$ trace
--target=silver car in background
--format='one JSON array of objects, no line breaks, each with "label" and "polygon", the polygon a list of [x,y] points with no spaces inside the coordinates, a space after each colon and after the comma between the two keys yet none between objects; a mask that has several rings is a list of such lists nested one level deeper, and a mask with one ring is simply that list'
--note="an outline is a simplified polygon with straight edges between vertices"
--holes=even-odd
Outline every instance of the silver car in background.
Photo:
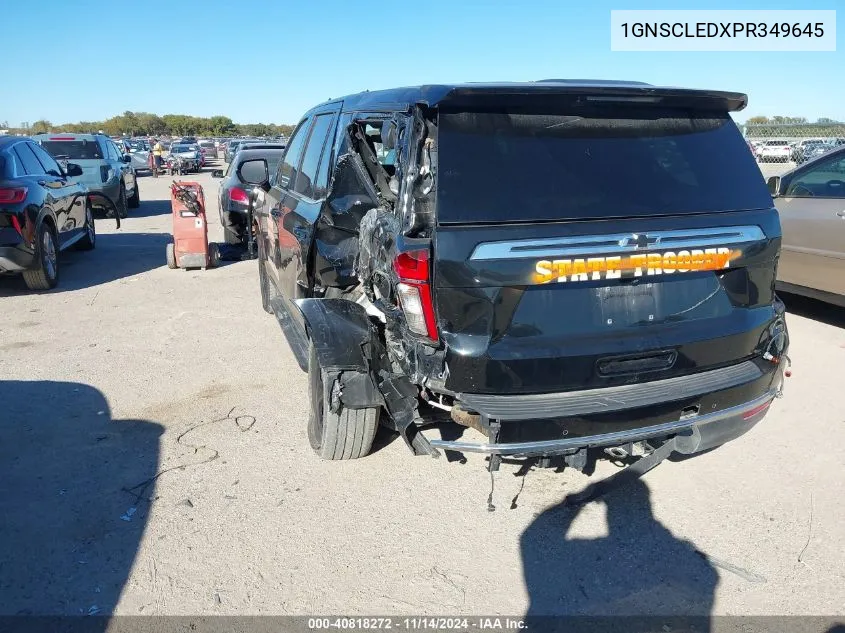
[{"label": "silver car in background", "polygon": [[782,175],[769,178],[768,185],[779,213],[782,230],[782,248],[777,273],[777,287],[783,291],[807,296],[845,307],[845,146],[827,152]]}]

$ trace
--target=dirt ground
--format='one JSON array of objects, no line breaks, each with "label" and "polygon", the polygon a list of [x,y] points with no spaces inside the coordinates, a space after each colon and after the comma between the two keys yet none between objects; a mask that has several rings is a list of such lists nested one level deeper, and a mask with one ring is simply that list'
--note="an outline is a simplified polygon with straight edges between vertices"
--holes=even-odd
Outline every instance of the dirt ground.
[{"label": "dirt ground", "polygon": [[[492,479],[479,456],[461,462],[410,456],[402,441],[381,432],[373,455],[354,462],[322,462],[313,454],[306,439],[306,376],[298,368],[276,321],[261,310],[255,262],[234,262],[209,271],[168,270],[164,261],[170,227],[168,178],[140,178],[142,203],[116,232],[113,219],[99,219],[97,250],[63,254],[60,288],[47,294],[29,293],[19,280],[0,279],[0,614],[518,614],[530,613],[845,614],[845,513],[842,502],[845,406],[839,372],[845,362],[845,311],[787,296],[794,375],[767,418],[742,439],[695,459],[664,463],[642,480],[576,512],[558,507],[565,495],[584,486],[588,479],[575,471],[529,470],[508,463],[495,475],[494,512],[487,511]],[[210,199],[210,236],[221,240],[214,182],[207,171],[198,177]],[[614,465],[602,463],[595,478],[614,472]]]}]

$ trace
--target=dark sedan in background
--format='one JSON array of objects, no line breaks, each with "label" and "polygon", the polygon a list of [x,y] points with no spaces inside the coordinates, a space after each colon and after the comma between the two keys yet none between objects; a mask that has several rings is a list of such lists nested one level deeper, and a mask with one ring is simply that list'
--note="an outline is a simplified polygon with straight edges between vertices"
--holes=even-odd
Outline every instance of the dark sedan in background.
[{"label": "dark sedan in background", "polygon": [[94,249],[96,234],[88,188],[84,184],[71,180],[82,175],[82,169],[78,164],[68,163],[63,169],[52,156],[29,138],[15,137],[0,137],[0,274],[22,274],[27,287],[33,290],[49,290],[57,285],[59,278],[58,252],[74,245],[83,250]]},{"label": "dark sedan in background", "polygon": [[267,160],[270,173],[274,175],[284,150],[281,146],[276,145],[266,148],[256,148],[240,149],[229,164],[225,173],[221,170],[214,170],[211,175],[215,178],[222,178],[218,194],[220,219],[224,234],[224,239],[227,244],[242,244],[246,239],[246,227],[248,204],[248,192],[249,186],[245,184],[238,178],[237,171],[238,166],[245,161],[258,158],[263,158]]}]

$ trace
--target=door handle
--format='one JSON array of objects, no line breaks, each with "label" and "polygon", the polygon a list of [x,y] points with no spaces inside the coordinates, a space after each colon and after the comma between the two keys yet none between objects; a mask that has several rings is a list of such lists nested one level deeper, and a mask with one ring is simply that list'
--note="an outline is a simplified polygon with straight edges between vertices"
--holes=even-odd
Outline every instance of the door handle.
[{"label": "door handle", "polygon": [[845,210],[844,210],[837,212],[836,215],[841,218],[845,218]]}]

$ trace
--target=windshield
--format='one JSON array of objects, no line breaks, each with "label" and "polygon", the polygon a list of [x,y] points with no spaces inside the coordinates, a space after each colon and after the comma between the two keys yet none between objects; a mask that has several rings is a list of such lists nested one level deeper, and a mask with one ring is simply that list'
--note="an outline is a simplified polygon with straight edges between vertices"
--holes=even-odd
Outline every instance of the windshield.
[{"label": "windshield", "polygon": [[737,127],[727,114],[697,114],[687,111],[629,106],[624,109],[608,106],[579,111],[579,115],[494,113],[439,113],[437,210],[439,222],[491,222],[544,221],[690,213],[771,207],[772,202],[760,172]]},{"label": "windshield", "polygon": [[40,142],[42,147],[55,158],[76,160],[95,159],[104,159],[99,143],[94,140],[73,139],[71,140],[48,140]]},{"label": "windshield", "polygon": [[767,147],[768,146],[785,146],[789,144],[787,141],[775,140],[771,140],[766,142]]},{"label": "windshield", "polygon": [[171,151],[175,153],[179,153],[196,151],[196,147],[189,145],[173,145]]}]

